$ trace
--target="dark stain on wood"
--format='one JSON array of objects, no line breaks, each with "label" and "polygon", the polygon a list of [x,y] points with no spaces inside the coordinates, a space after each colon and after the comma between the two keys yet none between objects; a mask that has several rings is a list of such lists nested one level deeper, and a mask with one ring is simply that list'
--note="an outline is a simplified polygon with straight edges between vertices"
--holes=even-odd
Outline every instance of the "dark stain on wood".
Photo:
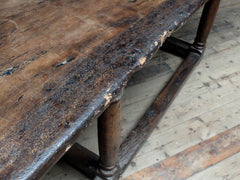
[{"label": "dark stain on wood", "polygon": [[[28,179],[37,178],[57,161],[73,143],[76,139],[89,125],[92,120],[97,118],[108,106],[113,98],[119,93],[133,73],[139,69],[149,60],[162,44],[166,38],[186,21],[192,13],[200,7],[204,1],[198,0],[135,1],[134,3],[127,0],[121,1],[111,1],[105,0],[98,3],[87,1],[41,1],[35,0],[30,2],[25,1],[0,1],[0,16],[8,21],[1,24],[5,28],[1,28],[0,45],[1,72],[0,81],[0,120],[1,124],[0,131],[0,162],[1,166],[0,179]],[[106,12],[100,11],[104,9],[110,9],[109,17],[105,21],[102,17],[106,17]],[[148,112],[150,116],[156,112]],[[118,8],[116,12],[110,10]],[[106,98],[106,94],[112,94]],[[101,37],[96,35],[101,33]],[[85,42],[84,46],[80,45]]]}]

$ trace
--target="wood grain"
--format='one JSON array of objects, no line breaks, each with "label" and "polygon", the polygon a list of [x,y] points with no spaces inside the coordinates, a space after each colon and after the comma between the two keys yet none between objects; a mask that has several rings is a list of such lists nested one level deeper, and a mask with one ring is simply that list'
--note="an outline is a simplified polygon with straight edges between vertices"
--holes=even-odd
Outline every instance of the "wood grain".
[{"label": "wood grain", "polygon": [[[240,48],[238,39],[240,35],[239,28],[239,22],[237,18],[239,15],[239,0],[234,1],[222,1],[222,5],[218,14],[208,41],[208,45],[204,57],[179,94],[157,128],[150,137],[144,146],[132,161],[132,166],[129,166],[123,177],[127,176],[175,154],[180,152],[228,129],[239,124],[238,116],[239,112],[239,77],[239,50]],[[134,110],[134,114],[141,114],[140,110],[144,109],[144,105],[138,109],[137,107],[143,104],[154,95],[157,88],[157,81],[164,81],[164,77],[160,78],[157,76],[151,78],[156,78],[145,83],[137,85],[136,89],[133,87],[128,89],[130,90],[125,92],[129,94],[126,99],[129,109],[125,110],[128,114]],[[194,25],[199,16],[195,16],[182,27],[175,35],[175,36],[189,39],[193,35],[194,29]],[[167,63],[170,67],[175,66],[177,59],[167,55],[168,58]],[[166,59],[165,55],[159,52],[159,61],[162,55]],[[136,91],[141,93],[134,97],[133,91],[136,95]],[[132,117],[128,122],[133,121]],[[143,90],[138,90],[141,86]],[[135,105],[131,102],[138,103]]]},{"label": "wood grain", "polygon": [[[240,4],[239,0],[222,0],[220,9],[208,40],[207,48],[203,59],[191,76],[162,119],[161,122],[133,160],[124,173],[123,177],[125,177],[174,155],[188,148],[206,140],[239,124],[240,103],[239,84],[240,77],[239,70],[240,66],[239,55],[240,48],[239,43],[240,32],[238,28],[240,22],[238,21]],[[123,137],[131,128],[139,117],[149,105],[170,76],[173,71],[180,61],[179,59],[169,54],[159,51],[154,58],[145,65],[133,78],[126,89],[123,98]],[[216,179],[227,178],[237,180],[239,179],[240,166],[238,165],[240,161],[238,153],[194,175],[189,179]],[[44,179],[49,180],[70,179],[68,180],[81,179],[86,179],[81,174],[63,163],[58,163],[47,175]],[[190,40],[194,37],[200,12],[198,11],[174,36],[180,37],[184,39]],[[90,127],[78,138],[78,142],[97,153],[96,124]],[[210,79],[210,76],[215,79]],[[208,84],[208,86],[203,85]]]},{"label": "wood grain", "polygon": [[188,180],[201,180],[205,178],[213,180],[223,179],[227,179],[236,180],[240,179],[240,170],[239,172],[240,163],[239,158],[240,160],[240,152],[229,157],[214,165],[209,167],[203,171],[200,172],[188,178]]},{"label": "wood grain", "polygon": [[124,178],[124,180],[157,179],[184,179],[191,176],[196,173],[236,153],[240,151],[240,137],[239,139],[240,131],[240,125],[237,126],[207,140],[194,146],[189,148],[184,151],[177,154],[159,163],[157,163],[152,166],[138,172],[128,177]]},{"label": "wood grain", "polygon": [[[203,0],[180,0],[174,1],[170,0],[140,1],[111,1],[107,0],[101,1],[76,1],[41,1],[37,0],[31,1],[26,0],[22,1],[8,1],[0,0],[0,7],[0,118],[0,151],[1,155],[0,160],[1,165],[0,178],[17,178],[21,179],[38,178],[46,169],[54,164],[69,148],[81,132],[87,128],[92,120],[99,116],[125,85],[130,75],[140,68],[148,61],[168,36],[183,24],[202,4]],[[111,98],[105,98],[107,94],[111,94]]]}]

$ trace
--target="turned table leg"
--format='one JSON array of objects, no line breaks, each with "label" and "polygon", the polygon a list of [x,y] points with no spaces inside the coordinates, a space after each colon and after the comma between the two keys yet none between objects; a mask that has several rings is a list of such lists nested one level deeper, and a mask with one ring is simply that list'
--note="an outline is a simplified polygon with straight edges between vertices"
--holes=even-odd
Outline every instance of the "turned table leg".
[{"label": "turned table leg", "polygon": [[114,99],[114,100],[101,116],[98,119],[98,132],[99,154],[100,156],[99,161],[99,165],[97,174],[99,177],[94,178],[97,179],[117,179],[119,175],[119,169],[117,165],[119,147],[120,147],[121,125],[121,94],[120,96]]},{"label": "turned table leg", "polygon": [[193,47],[200,51],[202,54],[202,52],[204,49],[206,44],[207,38],[209,34],[213,23],[220,3],[220,0],[209,0],[205,5],[203,10],[199,25],[197,32],[197,34],[194,42]]},{"label": "turned table leg", "polygon": [[121,124],[121,95],[114,99],[110,105],[98,119],[98,129],[99,157],[85,148],[79,145],[73,146],[65,156],[65,159],[76,168],[82,171],[91,178],[95,176],[95,180],[101,179],[110,180],[118,179],[120,174],[124,171],[131,160],[153,130],[168,107],[187,78],[202,56],[205,48],[206,42],[219,6],[220,0],[209,0],[205,5],[200,21],[196,37],[193,44],[188,43],[178,39],[171,37],[166,40],[162,48],[164,50],[176,54],[185,59],[177,69],[169,81],[156,98],[153,103],[136,125],[136,126],[129,134],[120,146]]}]

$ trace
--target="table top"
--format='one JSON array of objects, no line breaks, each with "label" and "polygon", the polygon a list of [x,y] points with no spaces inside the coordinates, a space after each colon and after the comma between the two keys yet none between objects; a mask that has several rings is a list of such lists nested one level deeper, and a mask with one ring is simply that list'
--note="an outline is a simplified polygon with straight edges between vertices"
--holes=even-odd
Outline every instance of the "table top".
[{"label": "table top", "polygon": [[164,41],[169,36],[188,19],[190,15],[200,7],[205,2],[201,0],[80,0],[60,0],[56,1],[28,0],[0,0],[0,140],[0,179],[25,179],[37,177],[46,169],[55,163],[70,147],[78,135],[84,131],[94,119],[98,117],[126,84],[129,77],[149,60]]}]

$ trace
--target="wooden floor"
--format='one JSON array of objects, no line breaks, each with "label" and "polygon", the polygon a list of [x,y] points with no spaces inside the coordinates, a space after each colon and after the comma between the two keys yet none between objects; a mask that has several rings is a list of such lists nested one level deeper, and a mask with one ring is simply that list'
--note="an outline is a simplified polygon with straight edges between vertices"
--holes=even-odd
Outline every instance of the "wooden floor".
[{"label": "wooden floor", "polygon": [[[207,179],[240,179],[240,9],[240,0],[223,0],[212,31],[209,38],[206,52],[201,62],[191,75],[153,133],[132,161],[130,165],[122,176],[123,180],[158,179],[186,179],[190,180]],[[125,91],[123,99],[123,139],[127,133],[151,102],[181,61],[180,59],[166,53],[160,52],[144,68],[133,76]],[[41,179],[45,180],[88,180],[82,174],[60,161]],[[97,141],[96,122],[78,140],[79,143],[98,153]],[[175,37],[181,38],[191,42],[194,37],[194,35],[200,13],[199,11],[182,29],[175,34]]]}]

